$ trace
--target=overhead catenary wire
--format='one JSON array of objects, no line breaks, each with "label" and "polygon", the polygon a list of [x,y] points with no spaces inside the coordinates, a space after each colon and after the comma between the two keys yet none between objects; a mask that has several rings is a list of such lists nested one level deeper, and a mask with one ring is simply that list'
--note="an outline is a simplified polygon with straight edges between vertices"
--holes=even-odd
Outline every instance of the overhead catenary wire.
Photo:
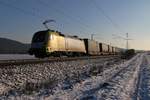
[{"label": "overhead catenary wire", "polygon": [[[38,14],[32,11],[24,10],[26,9],[22,8],[16,6],[12,4],[7,2],[7,3],[3,1],[0,1],[0,4],[4,6],[6,6],[10,8],[12,8],[22,13],[35,17],[38,19],[42,20],[41,21],[45,20],[43,16],[41,16]],[[56,8],[53,8],[56,12],[70,19],[71,21],[69,22],[73,21],[78,23],[77,24],[81,26],[83,29],[81,30],[86,30],[90,33],[89,34],[93,32],[90,30],[92,28],[90,26],[80,21],[83,20],[81,18],[77,19],[77,17],[74,17],[68,14],[63,11],[60,10]],[[48,8],[49,8],[49,5],[46,3],[40,0],[35,0],[38,2],[42,5]],[[35,8],[34,9],[35,11]],[[90,31],[92,32],[89,32]]]},{"label": "overhead catenary wire", "polygon": [[[37,18],[43,19],[43,17],[33,12],[29,11],[26,10],[15,6],[9,3],[8,3],[1,1],[0,0],[0,4],[8,7],[13,8],[21,12],[22,13],[27,14],[33,16]],[[73,17],[67,14],[62,11],[55,8],[56,12],[58,12],[64,15],[65,16],[66,16],[75,21],[76,21],[82,25],[82,27],[86,28],[86,30],[89,30],[91,27],[85,24],[84,24],[80,21],[81,19],[80,17],[80,20]],[[101,12],[112,24],[115,28],[119,29],[117,24],[113,22],[113,21],[105,12],[101,7],[97,5],[97,3],[93,0],[93,3],[98,10],[99,8],[99,12],[100,10]],[[49,7],[47,4],[40,0],[35,0],[37,1],[41,4],[47,7]]]},{"label": "overhead catenary wire", "polygon": [[[84,19],[83,18],[80,16],[74,15],[76,16],[74,18],[81,22],[84,20],[85,20],[86,23],[88,21]],[[94,29],[94,27],[88,24],[82,23],[82,24],[86,26],[86,28],[95,30],[97,29]],[[73,15],[72,11],[69,9],[66,10],[70,12],[67,12],[70,14],[68,15]],[[59,7],[63,9],[63,7],[60,3],[59,6]],[[88,34],[91,35],[93,34],[93,31],[92,31]],[[65,15],[67,14],[65,13],[64,11]],[[75,21],[75,20],[74,19],[74,21]],[[94,32],[94,34],[95,34],[95,33]]]},{"label": "overhead catenary wire", "polygon": [[[98,11],[109,21],[109,24],[110,22],[112,26],[120,33],[121,31],[121,33],[125,33],[120,27],[120,25],[119,25],[107,14],[103,8],[99,5],[98,4],[96,1],[97,0],[90,0],[88,1],[92,1],[91,2]],[[129,39],[124,38],[118,35],[117,34],[117,38],[121,38],[127,41],[126,44],[126,48],[128,49],[129,48],[128,45],[128,41]],[[114,33],[113,35],[115,35]]]},{"label": "overhead catenary wire", "polygon": [[118,36],[120,35],[113,34],[111,35],[116,36],[112,39],[119,38],[125,40],[126,40],[126,48],[128,51],[129,47],[129,40],[133,40],[134,39],[130,39],[128,35],[128,33],[126,33],[126,37]]},{"label": "overhead catenary wire", "polygon": [[113,20],[112,19],[103,9],[99,4],[98,6],[98,3],[94,0],[88,0],[91,1],[91,2],[98,11],[107,19],[118,32],[120,32],[124,33],[122,29],[120,29],[120,26]]},{"label": "overhead catenary wire", "polygon": [[[92,29],[90,28],[94,28],[94,27],[88,24],[81,22],[84,20],[85,20],[85,22],[89,21],[84,19],[86,18],[83,19],[81,16],[75,15],[74,18],[74,19],[79,21],[88,28]],[[72,12],[74,12],[69,9],[67,9],[68,12],[69,10],[69,12],[65,13],[64,11],[65,16],[67,14],[68,15],[67,13],[69,13],[69,15],[70,15],[74,15]],[[59,7],[63,9],[65,8],[61,5],[61,4],[60,2]],[[73,16],[71,16],[69,16],[71,17]],[[93,29],[93,30],[94,30],[95,29]],[[66,11],[66,10],[65,10],[65,11]]]},{"label": "overhead catenary wire", "polygon": [[29,11],[24,9],[25,8],[21,8],[12,4],[13,3],[3,2],[5,1],[0,1],[0,5],[10,8],[15,9],[13,10],[19,11],[19,12],[24,14],[30,16],[34,17],[40,20],[40,22],[46,21],[44,20],[46,19],[42,16],[41,16],[38,14],[34,12],[36,10],[37,13],[37,10],[36,8],[32,8],[35,10],[33,11]]},{"label": "overhead catenary wire", "polygon": [[6,6],[7,7],[12,8],[24,14],[26,14],[37,18],[38,19],[42,20],[43,18],[43,17],[31,11],[28,11],[24,9],[13,5],[14,4],[7,3],[3,1],[0,1],[0,5]]},{"label": "overhead catenary wire", "polygon": [[[34,17],[38,19],[42,22],[44,22],[42,21],[46,19],[42,16],[41,16],[33,11],[29,11],[23,8],[16,6],[11,3],[6,2],[2,1],[0,1],[0,5],[5,6],[9,8],[13,8],[15,10],[19,11],[19,12],[24,14],[27,15]],[[85,28],[82,30],[86,30],[84,29],[88,30],[89,32],[88,28],[89,29],[91,28],[86,26],[87,25],[83,25],[83,23],[78,20],[76,20],[72,17],[59,10],[55,9],[57,13],[58,11],[60,15],[61,14],[62,16],[62,13],[65,17],[65,15],[71,19],[72,19],[70,22],[73,20],[75,21],[73,22],[79,22],[77,24],[81,26],[83,28]],[[47,3],[42,3],[42,4],[46,4]],[[39,3],[41,4],[41,2]],[[34,9],[35,11],[35,8]]]},{"label": "overhead catenary wire", "polygon": [[81,19],[77,19],[77,18],[72,16],[69,14],[68,14],[61,10],[48,5],[48,4],[44,2],[41,0],[34,0],[45,7],[49,8],[50,10],[50,8],[54,10],[55,10],[55,12],[64,16],[65,17],[70,19],[70,20],[75,22],[79,25],[85,30],[93,32],[90,30],[92,28],[86,24],[82,22],[81,23]]},{"label": "overhead catenary wire", "polygon": [[[32,11],[29,11],[19,7],[13,5],[9,3],[3,2],[5,1],[0,1],[0,3],[1,5],[9,7],[17,10],[21,12],[22,13],[27,14],[31,16],[35,17],[43,21],[44,20],[45,20],[43,16],[41,16],[38,14]],[[79,19],[76,17],[74,17],[66,13],[65,12],[53,7],[54,10],[55,8],[55,11],[64,16],[68,16],[66,17],[72,20],[70,21],[78,22],[79,25],[83,27],[81,28],[84,28],[85,31],[85,29],[92,32],[91,33],[93,32],[90,30],[92,28],[90,26],[86,24],[81,22],[82,19],[80,17]],[[35,0],[37,1],[42,5],[49,8],[49,5],[41,0]],[[113,23],[113,22],[109,16],[107,16],[107,14],[103,11],[105,10],[101,10],[106,17]],[[115,23],[114,26],[117,26]]]}]

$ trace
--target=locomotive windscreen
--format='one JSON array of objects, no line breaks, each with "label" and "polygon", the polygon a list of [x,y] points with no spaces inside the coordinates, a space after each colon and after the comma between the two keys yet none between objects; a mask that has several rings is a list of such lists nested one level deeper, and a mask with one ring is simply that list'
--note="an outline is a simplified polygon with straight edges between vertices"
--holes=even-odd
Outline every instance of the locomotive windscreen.
[{"label": "locomotive windscreen", "polygon": [[42,31],[35,33],[33,37],[32,42],[44,42],[46,38],[46,35],[47,31]]}]

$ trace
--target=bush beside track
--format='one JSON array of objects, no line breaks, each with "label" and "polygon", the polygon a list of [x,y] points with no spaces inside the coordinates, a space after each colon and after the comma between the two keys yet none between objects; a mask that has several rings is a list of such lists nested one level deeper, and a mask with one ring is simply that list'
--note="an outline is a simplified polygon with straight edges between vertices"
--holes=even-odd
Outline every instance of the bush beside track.
[{"label": "bush beside track", "polygon": [[131,58],[136,54],[134,49],[128,49],[130,50],[126,50],[126,51],[121,53],[121,58],[124,59],[130,59]]}]

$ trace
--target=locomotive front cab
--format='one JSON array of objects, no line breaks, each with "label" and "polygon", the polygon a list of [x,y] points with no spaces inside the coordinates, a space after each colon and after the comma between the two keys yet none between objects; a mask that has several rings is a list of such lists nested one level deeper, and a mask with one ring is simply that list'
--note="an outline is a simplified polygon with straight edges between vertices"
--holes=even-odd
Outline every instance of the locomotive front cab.
[{"label": "locomotive front cab", "polygon": [[47,49],[45,48],[47,48],[47,44],[49,35],[49,30],[45,30],[47,31],[42,31],[36,32],[33,36],[32,40],[31,47],[29,50],[29,54],[31,55],[35,55],[37,57],[45,57],[47,53]]}]

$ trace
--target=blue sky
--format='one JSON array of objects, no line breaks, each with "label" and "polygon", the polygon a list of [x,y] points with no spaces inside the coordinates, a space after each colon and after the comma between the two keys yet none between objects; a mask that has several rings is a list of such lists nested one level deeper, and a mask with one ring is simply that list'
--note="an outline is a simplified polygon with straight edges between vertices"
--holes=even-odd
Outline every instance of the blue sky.
[{"label": "blue sky", "polygon": [[111,34],[116,34],[120,36],[124,37],[127,32],[129,33],[129,37],[133,39],[128,43],[130,43],[129,47],[131,48],[149,50],[150,48],[150,26],[150,0],[0,0],[0,37],[4,37],[26,43],[30,43],[33,34],[37,31],[45,29],[41,22],[47,19],[53,19],[57,22],[49,24],[49,27],[60,31],[65,34],[70,35],[77,35],[83,38],[90,38],[90,34],[95,34],[94,37],[97,41],[103,42],[114,45],[114,46],[125,47],[125,40],[120,38],[116,38]]}]

